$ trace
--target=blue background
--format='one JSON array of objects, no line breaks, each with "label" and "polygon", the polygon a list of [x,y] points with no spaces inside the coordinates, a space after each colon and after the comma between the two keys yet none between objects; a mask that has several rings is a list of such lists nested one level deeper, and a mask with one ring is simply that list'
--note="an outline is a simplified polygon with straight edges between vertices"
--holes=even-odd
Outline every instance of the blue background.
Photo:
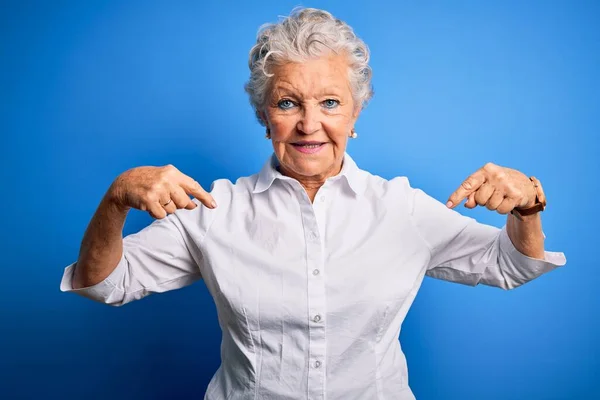
[{"label": "blue background", "polygon": [[[59,398],[66,399],[167,399],[200,398],[219,363],[220,333],[212,300],[202,283],[114,309],[58,290],[64,266],[76,260],[82,235],[105,190],[118,174],[134,166],[173,164],[208,188],[215,178],[235,178],[257,172],[272,150],[253,114],[242,86],[248,77],[247,55],[259,26],[291,11],[296,1],[227,2],[2,1],[0,12],[0,160],[2,215],[0,317],[0,397],[7,399]],[[414,185],[443,201],[469,175],[489,160],[541,178],[550,203],[543,217],[547,249],[566,252],[569,264],[513,291],[467,286],[426,279],[403,327],[401,338],[409,363],[410,383],[418,399],[579,399],[600,397],[600,271],[595,261],[599,165],[600,3],[589,1],[313,2],[304,5],[325,8],[350,23],[371,48],[376,95],[357,123],[358,138],[347,149],[362,168],[387,178],[406,174]],[[502,226],[505,218],[484,209],[463,211],[488,224]],[[152,220],[137,210],[127,220],[126,233],[136,232]]]}]

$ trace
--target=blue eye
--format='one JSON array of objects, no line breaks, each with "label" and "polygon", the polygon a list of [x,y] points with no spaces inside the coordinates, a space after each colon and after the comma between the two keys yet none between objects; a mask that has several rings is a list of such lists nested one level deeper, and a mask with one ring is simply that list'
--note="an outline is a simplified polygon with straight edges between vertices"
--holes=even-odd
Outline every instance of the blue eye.
[{"label": "blue eye", "polygon": [[294,104],[291,100],[287,99],[284,99],[278,102],[278,107],[281,109],[286,110],[291,108],[295,105]]},{"label": "blue eye", "polygon": [[328,99],[324,101],[323,104],[327,109],[331,109],[335,108],[339,105],[339,101],[334,99]]}]

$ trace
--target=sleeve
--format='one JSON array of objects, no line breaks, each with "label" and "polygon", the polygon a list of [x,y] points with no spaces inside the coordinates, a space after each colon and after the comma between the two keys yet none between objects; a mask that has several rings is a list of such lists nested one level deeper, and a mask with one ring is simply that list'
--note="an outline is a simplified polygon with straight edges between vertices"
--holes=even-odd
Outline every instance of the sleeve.
[{"label": "sleeve", "polygon": [[567,263],[563,253],[546,251],[544,259],[534,259],[519,252],[512,243],[507,233],[505,225],[502,229],[479,223],[473,219],[460,214],[418,189],[414,189],[409,187],[409,206],[413,223],[422,239],[428,247],[431,255],[426,274],[435,278],[474,286],[480,283],[505,289],[512,289]]},{"label": "sleeve", "polygon": [[159,293],[181,288],[201,279],[200,267],[202,260],[200,245],[206,234],[213,210],[209,210],[196,200],[198,207],[193,210],[179,210],[163,219],[153,221],[150,225],[138,232],[127,236],[123,240],[123,254],[117,266],[106,279],[90,287],[73,289],[72,278],[76,262],[65,268],[60,286],[61,292],[71,292],[108,305],[120,306],[153,293]]}]

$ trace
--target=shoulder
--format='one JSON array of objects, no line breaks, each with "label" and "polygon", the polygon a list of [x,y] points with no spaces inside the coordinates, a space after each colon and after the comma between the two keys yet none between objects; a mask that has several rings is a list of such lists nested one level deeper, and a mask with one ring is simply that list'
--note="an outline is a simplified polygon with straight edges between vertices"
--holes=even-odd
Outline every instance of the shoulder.
[{"label": "shoulder", "polygon": [[240,199],[241,198],[248,198],[252,193],[255,187],[258,178],[258,174],[254,174],[249,176],[240,177],[234,182],[228,179],[218,179],[212,182],[210,189],[211,194],[220,208],[221,205],[228,206],[232,202]]},{"label": "shoulder", "polygon": [[365,189],[365,196],[371,202],[386,205],[391,205],[395,208],[401,210],[411,216],[418,214],[432,215],[439,212],[452,211],[446,209],[445,205],[421,189],[417,186],[413,186],[407,176],[398,176],[388,179],[361,170],[366,182]]},{"label": "shoulder", "polygon": [[396,201],[401,200],[407,201],[412,195],[414,190],[411,186],[408,177],[404,176],[398,176],[388,179],[372,174],[367,171],[361,170],[360,173],[365,182],[365,195],[373,199],[392,199]]},{"label": "shoulder", "polygon": [[246,210],[252,203],[251,199],[258,179],[258,174],[254,174],[249,176],[240,177],[234,182],[228,179],[218,179],[212,182],[210,189],[210,193],[217,203],[217,208],[214,209],[213,218],[219,217],[226,218],[232,211]]},{"label": "shoulder", "polygon": [[253,190],[257,178],[257,174],[238,178],[235,183],[227,179],[217,179],[212,182],[208,191],[212,196],[217,204],[216,209],[211,209],[205,206],[197,199],[192,199],[198,206],[193,210],[180,209],[174,215],[184,229],[203,237],[207,234],[214,221],[219,218],[226,218],[234,205],[242,200],[246,203]]}]

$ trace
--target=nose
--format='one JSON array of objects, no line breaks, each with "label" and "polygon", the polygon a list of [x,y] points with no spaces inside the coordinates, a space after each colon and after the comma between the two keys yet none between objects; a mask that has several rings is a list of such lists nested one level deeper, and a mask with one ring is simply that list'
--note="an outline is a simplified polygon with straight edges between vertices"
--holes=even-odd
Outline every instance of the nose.
[{"label": "nose", "polygon": [[321,128],[320,113],[312,107],[305,107],[303,111],[301,119],[298,122],[297,127],[298,131],[308,135],[313,133],[317,131]]}]

